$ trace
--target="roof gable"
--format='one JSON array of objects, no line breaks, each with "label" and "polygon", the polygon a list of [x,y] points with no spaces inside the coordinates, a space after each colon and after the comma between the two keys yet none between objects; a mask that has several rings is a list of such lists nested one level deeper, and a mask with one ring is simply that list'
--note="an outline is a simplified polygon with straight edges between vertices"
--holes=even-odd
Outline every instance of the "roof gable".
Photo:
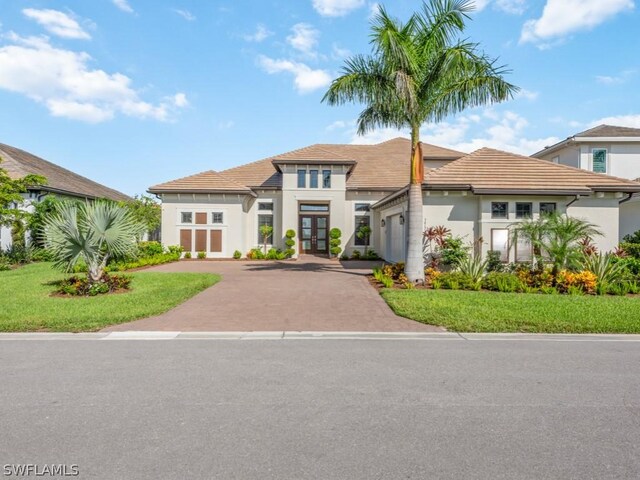
[{"label": "roof gable", "polygon": [[628,127],[608,125],[602,124],[574,135],[574,137],[580,138],[581,137],[609,137],[613,138],[618,137],[639,137],[640,141],[640,129]]},{"label": "roof gable", "polygon": [[206,193],[221,192],[233,192],[252,193],[250,188],[237,182],[216,171],[211,170],[156,185],[149,188],[150,193],[166,193],[170,192],[179,193],[202,192]]},{"label": "roof gable", "polygon": [[0,167],[6,170],[11,178],[20,178],[32,173],[43,176],[47,179],[47,183],[40,188],[43,190],[50,190],[74,196],[89,198],[104,198],[116,201],[123,201],[132,200],[129,196],[91,180],[20,149],[0,143]]}]

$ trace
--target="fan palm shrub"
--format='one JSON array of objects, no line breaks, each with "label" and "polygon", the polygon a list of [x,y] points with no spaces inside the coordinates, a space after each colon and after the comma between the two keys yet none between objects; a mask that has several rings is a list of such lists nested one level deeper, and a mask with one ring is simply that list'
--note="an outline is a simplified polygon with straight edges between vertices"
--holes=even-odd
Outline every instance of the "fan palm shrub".
[{"label": "fan palm shrub", "polygon": [[340,76],[333,82],[322,100],[332,106],[354,101],[365,106],[357,121],[359,135],[380,127],[388,127],[409,130],[411,135],[408,244],[406,274],[411,281],[424,281],[424,269],[421,238],[423,225],[422,210],[422,184],[424,180],[424,164],[419,130],[426,122],[438,122],[467,108],[504,101],[512,97],[517,88],[504,80],[505,68],[497,65],[496,60],[481,52],[478,44],[459,39],[465,28],[465,23],[474,7],[473,0],[432,0],[403,23],[391,17],[384,8],[380,6],[373,20],[371,32],[372,55],[355,55],[346,60]]},{"label": "fan palm shrub", "polygon": [[580,245],[580,241],[586,238],[590,239],[597,235],[603,235],[597,226],[585,220],[565,215],[557,215],[549,215],[544,217],[548,224],[547,226],[548,232],[544,248],[552,261],[554,278],[559,270],[570,268],[569,269],[579,266],[582,255],[582,250]]},{"label": "fan palm shrub", "polygon": [[112,202],[100,201],[85,203],[64,201],[58,205],[55,212],[44,221],[42,232],[42,239],[45,247],[51,254],[55,266],[66,272],[73,271],[74,267],[83,262],[87,265],[87,280],[92,284],[100,281],[104,274],[106,265],[110,258],[124,258],[134,256],[137,251],[137,239],[144,227],[126,207],[119,206]]}]

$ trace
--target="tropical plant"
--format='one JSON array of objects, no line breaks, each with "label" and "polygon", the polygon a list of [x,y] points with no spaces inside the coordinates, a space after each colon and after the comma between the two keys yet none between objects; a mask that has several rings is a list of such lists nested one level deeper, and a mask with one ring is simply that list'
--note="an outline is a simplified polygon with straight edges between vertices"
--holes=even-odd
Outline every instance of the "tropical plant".
[{"label": "tropical plant", "polygon": [[233,254],[233,258],[236,259],[236,260],[241,258],[242,257],[242,253],[238,250],[235,250]]},{"label": "tropical plant", "polygon": [[483,260],[480,255],[468,255],[457,262],[458,270],[464,275],[468,276],[474,284],[481,285],[481,282],[488,264],[487,260]]},{"label": "tropical plant", "polygon": [[467,108],[503,101],[511,98],[518,89],[503,79],[504,67],[498,66],[495,60],[481,52],[478,44],[459,39],[473,6],[471,0],[433,0],[423,4],[422,11],[414,13],[405,24],[393,18],[380,6],[372,24],[371,41],[373,52],[369,55],[356,55],[346,60],[340,77],[333,81],[322,101],[337,106],[351,101],[366,105],[357,122],[359,135],[379,127],[409,129],[411,134],[408,247],[406,269],[410,281],[424,281],[424,269],[421,237],[423,228],[422,211],[422,184],[424,180],[424,166],[419,128],[426,122],[438,122]]},{"label": "tropical plant", "polygon": [[521,239],[531,246],[533,255],[532,260],[532,268],[535,270],[542,270],[544,263],[543,252],[545,248],[545,243],[548,238],[550,225],[548,220],[550,215],[543,215],[536,219],[526,219],[510,226],[511,234],[513,238],[512,244],[516,246]]},{"label": "tropical plant", "polygon": [[52,195],[47,195],[44,199],[33,204],[33,210],[31,214],[27,219],[27,227],[30,233],[31,241],[34,246],[43,247],[43,242],[42,231],[44,226],[45,220],[55,213],[56,210],[61,201],[59,198]]},{"label": "tropical plant", "polygon": [[543,216],[548,224],[548,237],[544,247],[551,260],[553,267],[552,274],[555,276],[559,270],[566,268],[573,268],[579,265],[582,256],[581,249],[579,244],[580,240],[602,234],[598,228],[593,224],[587,221],[566,215],[554,215]]},{"label": "tropical plant", "polygon": [[267,252],[267,247],[269,239],[273,233],[273,227],[269,225],[261,225],[260,228],[260,232],[263,238],[263,243],[264,253],[266,256]]},{"label": "tropical plant", "polygon": [[469,251],[470,247],[465,245],[463,238],[459,237],[448,236],[444,240],[439,250],[440,257],[443,264],[448,266],[455,267],[469,256]]},{"label": "tropical plant", "polygon": [[135,255],[137,248],[137,239],[144,226],[135,219],[129,210],[112,202],[96,201],[91,203],[62,202],[55,213],[45,221],[43,232],[44,245],[52,254],[54,266],[68,272],[81,262],[87,265],[87,275],[90,283],[99,282],[103,276],[108,260],[112,257],[126,257]]},{"label": "tropical plant", "polygon": [[623,237],[623,242],[626,243],[636,244],[640,244],[640,229],[632,234],[628,234]]},{"label": "tropical plant", "polygon": [[597,278],[598,284],[603,284],[607,285],[615,282],[624,270],[624,264],[617,262],[615,256],[609,253],[604,253],[600,253],[592,255],[584,255],[581,260],[581,265],[583,269],[592,272]]},{"label": "tropical plant", "polygon": [[504,270],[504,264],[501,259],[501,252],[499,251],[491,250],[487,252],[487,261],[486,270],[489,272],[500,272]]}]

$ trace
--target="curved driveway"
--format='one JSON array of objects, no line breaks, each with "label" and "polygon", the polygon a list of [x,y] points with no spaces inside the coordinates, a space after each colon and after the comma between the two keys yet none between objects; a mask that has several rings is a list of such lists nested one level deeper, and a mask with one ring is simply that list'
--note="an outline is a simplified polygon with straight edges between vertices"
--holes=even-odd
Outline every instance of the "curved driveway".
[{"label": "curved driveway", "polygon": [[108,331],[148,330],[161,331],[375,331],[386,332],[409,331],[441,331],[441,328],[422,324],[395,315],[369,283],[366,277],[375,262],[340,262],[314,257],[304,257],[296,261],[185,261],[154,267],[153,271],[176,272],[209,272],[222,274],[222,281],[165,314],[107,328]]}]

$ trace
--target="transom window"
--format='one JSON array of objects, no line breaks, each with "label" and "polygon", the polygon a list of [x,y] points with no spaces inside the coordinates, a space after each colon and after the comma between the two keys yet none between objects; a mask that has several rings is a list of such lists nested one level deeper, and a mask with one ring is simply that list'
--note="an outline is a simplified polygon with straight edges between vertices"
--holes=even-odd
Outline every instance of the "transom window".
[{"label": "transom window", "polygon": [[370,210],[370,204],[366,203],[356,203],[355,206],[355,211],[358,212],[369,212]]},{"label": "transom window", "polygon": [[607,173],[607,149],[592,149],[592,171],[596,173]]},{"label": "transom window", "polygon": [[273,209],[273,203],[271,202],[259,202],[258,205],[258,210],[263,211],[272,211]]},{"label": "transom window", "polygon": [[297,187],[300,188],[306,188],[306,170],[302,169],[297,170]]},{"label": "transom window", "polygon": [[310,178],[309,187],[312,188],[318,188],[318,170],[310,170],[309,172]]},{"label": "transom window", "polygon": [[193,213],[191,212],[181,212],[181,223],[185,224],[189,224],[193,223]]},{"label": "transom window", "polygon": [[508,218],[508,202],[491,202],[491,214],[492,218],[500,219],[504,219]]},{"label": "transom window", "polygon": [[331,170],[323,170],[322,173],[322,180],[323,184],[322,187],[325,188],[331,188]]},{"label": "transom window", "polygon": [[516,218],[520,219],[527,218],[531,218],[532,216],[532,203],[522,203],[518,202],[517,204],[516,202]]},{"label": "transom window", "polygon": [[300,211],[305,212],[328,212],[329,210],[329,205],[323,204],[300,204]]},{"label": "transom window", "polygon": [[222,224],[223,222],[223,213],[221,212],[212,212],[212,224]]}]

